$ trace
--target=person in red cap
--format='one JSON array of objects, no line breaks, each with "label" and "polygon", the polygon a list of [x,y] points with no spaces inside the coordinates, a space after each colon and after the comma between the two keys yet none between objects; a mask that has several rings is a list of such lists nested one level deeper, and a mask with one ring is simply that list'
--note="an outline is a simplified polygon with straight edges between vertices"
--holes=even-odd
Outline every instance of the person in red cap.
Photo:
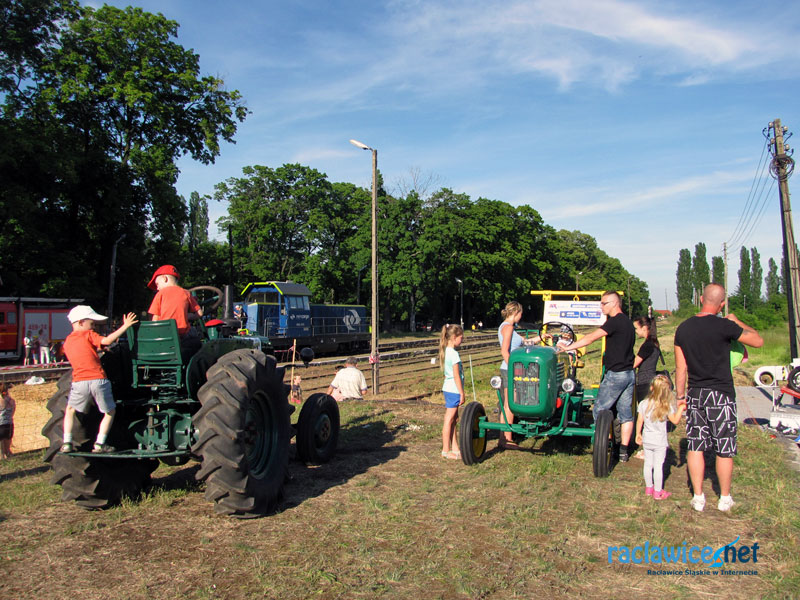
[{"label": "person in red cap", "polygon": [[148,284],[148,288],[158,291],[147,312],[156,320],[175,319],[177,326],[178,332],[182,339],[192,332],[189,322],[190,314],[202,317],[203,311],[197,301],[189,292],[178,285],[179,272],[173,265],[163,265],[156,270]]}]

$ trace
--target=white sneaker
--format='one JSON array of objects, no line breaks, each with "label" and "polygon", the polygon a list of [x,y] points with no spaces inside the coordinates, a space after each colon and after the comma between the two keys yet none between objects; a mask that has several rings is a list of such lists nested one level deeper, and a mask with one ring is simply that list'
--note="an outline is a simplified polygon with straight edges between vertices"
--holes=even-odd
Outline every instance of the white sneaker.
[{"label": "white sneaker", "polygon": [[721,496],[718,503],[718,510],[725,512],[729,511],[734,505],[735,503],[730,495],[726,496]]},{"label": "white sneaker", "polygon": [[699,512],[703,512],[706,502],[704,493],[700,495],[694,495],[691,501],[691,505],[694,510]]}]

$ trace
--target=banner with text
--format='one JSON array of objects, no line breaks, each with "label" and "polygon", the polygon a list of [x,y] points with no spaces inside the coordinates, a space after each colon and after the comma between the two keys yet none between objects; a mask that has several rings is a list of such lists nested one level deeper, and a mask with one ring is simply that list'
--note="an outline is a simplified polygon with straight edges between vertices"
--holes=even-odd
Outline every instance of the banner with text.
[{"label": "banner with text", "polygon": [[573,325],[593,325],[597,326],[601,325],[605,322],[606,318],[602,313],[600,300],[594,301],[549,301],[544,303],[544,309],[543,322],[561,322]]}]

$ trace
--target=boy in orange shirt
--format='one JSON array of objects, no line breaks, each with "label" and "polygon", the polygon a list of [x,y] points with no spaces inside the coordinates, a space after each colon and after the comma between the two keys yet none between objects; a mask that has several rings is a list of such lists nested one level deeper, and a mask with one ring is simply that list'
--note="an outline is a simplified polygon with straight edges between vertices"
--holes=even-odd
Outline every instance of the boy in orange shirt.
[{"label": "boy in orange shirt", "polygon": [[67,337],[63,345],[64,351],[73,369],[72,383],[64,416],[62,453],[74,451],[72,432],[75,411],[86,413],[93,399],[103,415],[92,453],[114,452],[114,448],[105,443],[113,421],[116,405],[113,399],[112,388],[101,365],[97,350],[114,342],[130,327],[138,322],[134,313],[128,313],[123,318],[123,325],[112,333],[104,337],[93,330],[94,321],[107,321],[107,317],[98,314],[89,305],[78,305],[67,314],[74,330]]},{"label": "boy in orange shirt", "polygon": [[178,285],[177,281],[179,274],[176,268],[171,265],[164,265],[156,270],[148,284],[148,288],[158,290],[147,312],[152,315],[154,320],[175,319],[179,335],[183,338],[192,330],[189,324],[189,314],[191,313],[199,317],[203,315],[203,311],[194,297],[189,292]]}]

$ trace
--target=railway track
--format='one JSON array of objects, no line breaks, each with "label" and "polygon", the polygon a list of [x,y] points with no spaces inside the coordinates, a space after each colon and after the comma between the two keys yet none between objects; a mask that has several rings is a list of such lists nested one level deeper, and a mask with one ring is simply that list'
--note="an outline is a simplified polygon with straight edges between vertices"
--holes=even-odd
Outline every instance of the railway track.
[{"label": "railway track", "polygon": [[[381,359],[380,380],[382,385],[402,381],[410,376],[439,369],[438,364],[431,363],[431,359],[438,356],[438,341],[433,339],[388,342],[379,346]],[[326,391],[338,367],[343,364],[346,356],[335,356],[312,362],[307,368],[298,362],[294,363],[296,373],[302,377],[304,394]],[[14,366],[0,367],[0,381],[15,384],[23,383],[33,376],[38,376],[48,381],[55,381],[71,369],[69,363],[61,362],[43,366]],[[496,336],[492,334],[475,334],[464,340],[459,350],[463,358],[471,354],[474,367],[493,362],[499,362]],[[370,368],[368,361],[369,354],[356,355],[360,362],[359,366],[367,376]],[[280,365],[287,369],[287,384],[289,372],[292,366],[292,362],[281,362]]]}]

